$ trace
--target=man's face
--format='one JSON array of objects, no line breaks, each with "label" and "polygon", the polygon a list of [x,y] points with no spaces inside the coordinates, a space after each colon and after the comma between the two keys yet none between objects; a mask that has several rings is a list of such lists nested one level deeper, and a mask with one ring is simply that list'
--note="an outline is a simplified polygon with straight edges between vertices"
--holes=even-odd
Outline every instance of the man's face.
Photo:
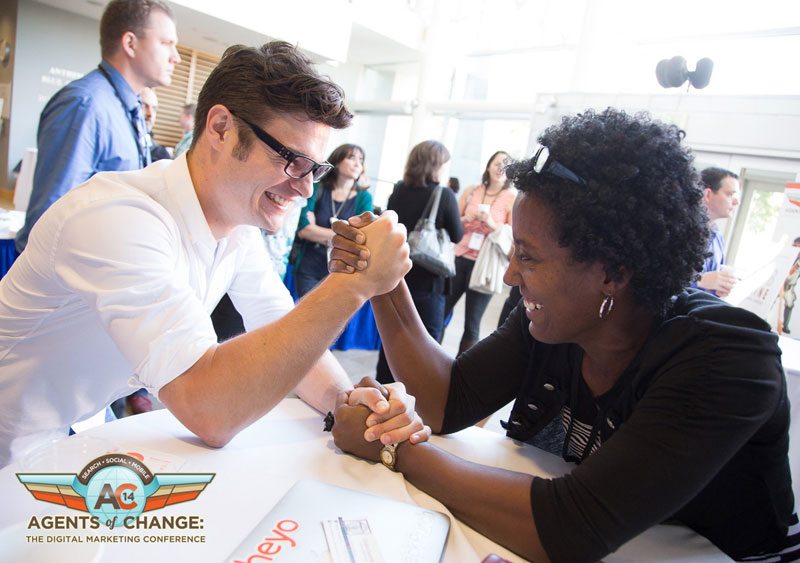
[{"label": "man's face", "polygon": [[186,132],[190,131],[194,129],[194,116],[192,113],[188,113],[182,112],[179,116],[179,123],[183,131]]},{"label": "man's face", "polygon": [[[223,233],[239,225],[254,225],[274,234],[281,228],[286,215],[298,198],[309,198],[313,192],[312,173],[300,179],[289,178],[285,173],[286,160],[258,139],[253,137],[248,156],[243,160],[234,154],[239,138],[234,126],[235,143],[226,145],[225,158],[220,160],[220,165],[225,167],[220,184],[211,196],[214,200],[211,206],[204,206],[207,218],[215,233]],[[305,116],[294,114],[283,114],[268,121],[256,124],[291,151],[302,154],[320,163],[325,161],[325,152],[330,130],[329,126],[308,120]],[[234,123],[241,123],[233,117]]]},{"label": "man's face", "polygon": [[739,202],[738,196],[739,192],[739,181],[731,177],[727,177],[722,180],[720,189],[716,193],[708,187],[704,191],[704,202],[708,210],[709,218],[712,222],[718,219],[727,219],[732,215],[733,211]]},{"label": "man's face", "polygon": [[135,57],[131,61],[134,71],[144,85],[149,87],[166,86],[170,84],[174,66],[180,62],[180,57],[177,51],[177,36],[174,22],[168,15],[159,10],[152,10],[149,19],[149,24],[145,29],[141,37],[137,36]]},{"label": "man's face", "polygon": [[158,101],[155,92],[150,88],[145,88],[140,95],[143,109],[145,123],[147,132],[151,133],[156,118],[158,107]]}]

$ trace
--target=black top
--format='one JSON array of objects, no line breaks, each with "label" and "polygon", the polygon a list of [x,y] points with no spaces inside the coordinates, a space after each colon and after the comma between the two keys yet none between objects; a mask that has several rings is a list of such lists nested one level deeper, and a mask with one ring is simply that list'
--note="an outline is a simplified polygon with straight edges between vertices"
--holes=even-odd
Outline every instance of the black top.
[{"label": "black top", "polygon": [[502,327],[459,357],[454,365],[442,431],[451,432],[473,424],[516,398],[507,428],[510,437],[527,441],[559,414],[568,430],[574,412],[573,432],[579,424],[597,450],[577,448],[578,459],[585,450],[588,456],[568,475],[554,479],[534,478],[531,491],[533,513],[542,543],[552,561],[596,561],[653,525],[673,518],[696,530],[733,558],[781,550],[794,507],[788,458],[789,407],[777,338],[760,318],[701,291],[691,290],[676,297],[668,311],[656,322],[642,349],[611,390],[593,400],[580,374],[582,350],[575,344],[546,345],[531,338],[524,306],[519,304]]},{"label": "black top", "polygon": [[[387,204],[387,209],[393,210],[398,214],[399,222],[403,224],[409,232],[413,231],[424,211],[428,201],[436,185],[421,187],[408,187],[401,181],[396,184]],[[463,228],[456,198],[452,190],[443,188],[435,223],[436,229],[445,228],[452,241],[456,243],[463,237]],[[446,293],[445,278],[434,274],[419,266],[414,266],[404,278],[410,291],[426,291],[438,293]]]},{"label": "black top", "polygon": [[170,155],[168,150],[163,146],[153,142],[150,149],[151,153],[151,161],[154,162],[158,160],[165,159],[172,159],[171,155]]}]

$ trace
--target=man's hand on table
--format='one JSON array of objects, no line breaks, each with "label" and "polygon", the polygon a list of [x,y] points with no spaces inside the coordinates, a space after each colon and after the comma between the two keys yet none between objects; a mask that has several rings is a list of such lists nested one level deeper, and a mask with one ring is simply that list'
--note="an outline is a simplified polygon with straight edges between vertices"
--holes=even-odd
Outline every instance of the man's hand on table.
[{"label": "man's hand on table", "polygon": [[415,401],[414,397],[406,393],[404,385],[400,383],[394,383],[384,386],[370,378],[363,378],[352,392],[341,394],[334,416],[335,420],[332,430],[335,442],[343,450],[363,458],[378,461],[380,450],[384,444],[399,443],[407,440],[413,444],[428,440],[431,434],[430,428],[424,424],[418,414],[414,411]]},{"label": "man's hand on table", "polygon": [[383,444],[399,443],[408,440],[412,443],[427,441],[431,434],[430,428],[424,424],[421,418],[415,411],[415,398],[406,392],[405,386],[399,382],[388,384],[384,386],[372,378],[364,377],[348,395],[346,404],[351,407],[361,405],[368,407],[371,412],[365,421],[364,440],[368,442],[378,441]]}]

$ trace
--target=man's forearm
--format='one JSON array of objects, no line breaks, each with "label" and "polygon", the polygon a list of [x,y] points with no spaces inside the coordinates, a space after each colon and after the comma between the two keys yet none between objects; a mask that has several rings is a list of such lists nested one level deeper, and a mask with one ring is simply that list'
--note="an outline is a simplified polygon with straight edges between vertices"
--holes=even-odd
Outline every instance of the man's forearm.
[{"label": "man's forearm", "polygon": [[[211,445],[222,446],[238,432],[268,412],[294,388],[321,358],[352,316],[365,302],[365,296],[358,296],[345,274],[331,274],[284,317],[268,325],[230,340],[210,350],[191,368],[163,388],[159,396],[166,406],[191,430]],[[331,402],[324,391],[317,391],[317,408]],[[331,376],[332,387],[338,385]]]},{"label": "man's forearm", "polygon": [[353,387],[349,377],[330,351],[326,350],[318,361],[300,381],[294,390],[300,398],[321,413],[335,410],[337,397],[341,391],[350,391]]}]

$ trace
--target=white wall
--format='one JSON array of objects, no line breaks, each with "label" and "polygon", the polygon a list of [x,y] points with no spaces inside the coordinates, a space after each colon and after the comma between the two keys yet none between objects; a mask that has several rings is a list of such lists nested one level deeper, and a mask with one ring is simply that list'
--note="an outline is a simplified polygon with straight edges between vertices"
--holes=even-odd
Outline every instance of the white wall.
[{"label": "white wall", "polygon": [[[0,0],[0,40],[7,40],[12,48],[10,60],[5,64],[0,63],[0,85],[3,85],[3,113],[7,115],[11,100],[7,92],[5,86],[12,82],[14,69],[14,54],[16,50],[16,17],[17,11],[16,0]],[[0,188],[13,187],[7,186],[8,158],[8,146],[10,137],[8,120],[1,120],[0,125]]]},{"label": "white wall", "polygon": [[17,39],[12,90],[13,103],[10,118],[10,139],[8,153],[8,170],[12,169],[21,159],[27,147],[36,147],[36,135],[40,113],[51,96],[68,82],[89,72],[100,62],[99,23],[93,20],[28,0],[19,0],[16,33]]},{"label": "white wall", "polygon": [[599,110],[612,107],[632,112],[649,111],[654,117],[679,125],[687,132],[686,141],[703,160],[718,162],[721,166],[727,161],[732,169],[749,168],[800,172],[800,135],[795,134],[800,128],[800,96],[694,96],[690,93],[680,95],[658,95],[546,94],[537,97],[537,107],[548,108],[534,115],[532,122],[531,142],[548,126],[557,122],[562,115],[578,113],[588,108]]}]

